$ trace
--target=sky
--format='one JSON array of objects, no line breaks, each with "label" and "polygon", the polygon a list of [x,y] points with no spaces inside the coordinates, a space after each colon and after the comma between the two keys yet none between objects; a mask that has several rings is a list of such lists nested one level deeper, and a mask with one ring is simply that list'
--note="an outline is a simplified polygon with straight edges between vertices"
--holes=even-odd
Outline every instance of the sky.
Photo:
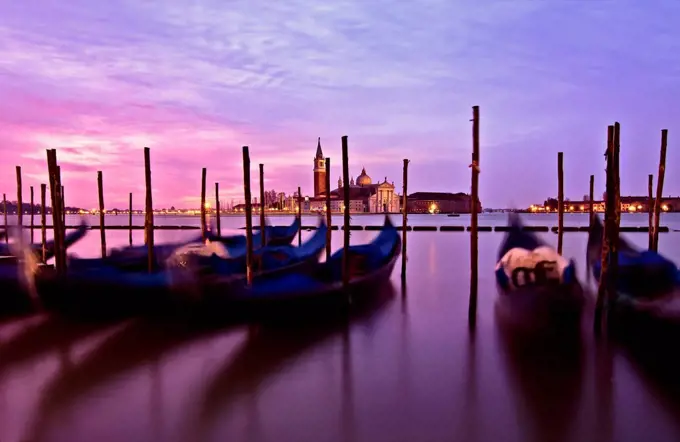
[{"label": "sky", "polygon": [[374,181],[388,179],[401,189],[403,158],[409,158],[409,191],[470,191],[472,105],[480,106],[480,197],[483,207],[526,207],[557,194],[557,151],[564,152],[565,196],[575,201],[588,193],[589,175],[595,174],[596,194],[603,192],[607,124],[621,122],[621,194],[647,194],[647,174],[657,175],[661,128],[670,130],[664,195],[679,195],[680,124],[680,3],[676,0],[501,0],[497,1],[447,0],[149,0],[0,1],[0,191],[16,200],[16,165],[22,166],[24,200],[47,179],[46,149],[56,148],[68,205],[88,208],[97,207],[97,170],[103,171],[105,207],[125,207],[132,191],[135,209],[144,207],[144,146],[151,147],[154,206],[198,207],[200,199],[202,167],[207,167],[208,195],[213,198],[215,181],[220,183],[221,200],[243,200],[242,145],[250,148],[253,195],[259,187],[258,163],[265,164],[265,188],[290,193],[301,185],[304,194],[313,193],[313,158],[319,136],[325,156],[331,157],[333,186],[341,174],[341,136],[348,135],[350,173],[356,177],[364,166]]}]

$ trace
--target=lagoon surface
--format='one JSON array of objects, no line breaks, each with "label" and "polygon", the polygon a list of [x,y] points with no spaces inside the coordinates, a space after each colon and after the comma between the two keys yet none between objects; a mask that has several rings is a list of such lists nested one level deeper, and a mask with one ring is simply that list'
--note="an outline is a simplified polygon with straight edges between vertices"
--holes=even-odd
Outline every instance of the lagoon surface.
[{"label": "lagoon surface", "polygon": [[[0,441],[228,441],[469,441],[680,441],[680,387],[662,380],[624,348],[594,341],[591,314],[586,313],[582,332],[559,342],[510,336],[493,310],[498,295],[493,274],[497,250],[504,233],[479,232],[479,285],[476,333],[471,334],[467,324],[469,289],[469,232],[408,232],[407,284],[401,285],[398,262],[389,286],[370,309],[355,314],[348,320],[331,319],[285,326],[268,324],[231,327],[200,333],[183,326],[134,320],[106,325],[70,324],[50,316],[38,316],[9,321],[0,324]],[[672,231],[660,234],[660,252],[680,263],[680,214],[663,214],[661,223]],[[578,261],[580,279],[586,281],[584,261],[587,233],[564,233],[564,255]],[[469,225],[469,216],[409,215],[409,225]],[[100,252],[98,231],[92,231],[69,251],[76,255],[96,257]],[[198,225],[199,217],[155,216],[156,225]],[[156,231],[156,243],[195,237],[198,231]],[[127,230],[107,230],[107,247],[126,246],[129,240]],[[523,215],[525,224],[557,226],[556,215]],[[480,214],[479,226],[505,225],[506,214]],[[622,225],[647,225],[647,214],[623,214]],[[354,215],[353,225],[381,225],[382,216]],[[223,232],[244,226],[243,217],[222,217]],[[587,214],[566,214],[565,225],[587,225]],[[352,243],[368,242],[377,232],[352,231]],[[647,246],[647,233],[625,234],[638,246]],[[106,224],[127,225],[127,215],[106,216]],[[273,225],[290,224],[292,217],[269,217]],[[333,249],[341,247],[342,231],[333,231]],[[132,241],[141,245],[144,232],[135,229]],[[542,237],[555,246],[558,235],[545,232]],[[315,224],[315,217],[304,216],[303,225]],[[68,225],[78,224],[81,217],[69,216]],[[98,217],[86,217],[94,225]]]}]

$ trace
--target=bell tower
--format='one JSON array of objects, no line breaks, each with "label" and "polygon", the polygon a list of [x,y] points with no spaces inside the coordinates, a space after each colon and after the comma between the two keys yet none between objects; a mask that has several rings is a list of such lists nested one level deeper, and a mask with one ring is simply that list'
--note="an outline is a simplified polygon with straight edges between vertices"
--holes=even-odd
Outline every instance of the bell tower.
[{"label": "bell tower", "polygon": [[323,155],[320,143],[320,137],[317,144],[316,154],[314,158],[314,196],[319,197],[323,193],[327,192],[325,180],[326,181],[325,159]]}]

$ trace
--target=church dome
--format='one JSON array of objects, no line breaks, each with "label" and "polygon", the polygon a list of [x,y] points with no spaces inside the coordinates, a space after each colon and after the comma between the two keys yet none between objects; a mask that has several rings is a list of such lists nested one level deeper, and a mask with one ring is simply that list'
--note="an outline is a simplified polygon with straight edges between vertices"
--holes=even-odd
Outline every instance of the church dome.
[{"label": "church dome", "polygon": [[356,184],[359,186],[364,186],[371,185],[372,181],[370,177],[366,173],[365,168],[362,168],[362,170],[361,174],[357,177]]}]

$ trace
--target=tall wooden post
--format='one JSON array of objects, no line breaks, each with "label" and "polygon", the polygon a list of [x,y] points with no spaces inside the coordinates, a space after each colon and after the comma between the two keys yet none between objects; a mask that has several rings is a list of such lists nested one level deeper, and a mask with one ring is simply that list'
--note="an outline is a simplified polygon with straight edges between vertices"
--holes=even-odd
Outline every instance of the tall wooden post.
[{"label": "tall wooden post", "polygon": [[49,149],[47,152],[48,167],[50,182],[50,189],[52,208],[53,229],[55,253],[55,266],[58,273],[65,272],[64,254],[62,254],[63,248],[63,220],[61,214],[61,195],[60,172],[57,163],[56,149]]},{"label": "tall wooden post", "polygon": [[407,257],[406,253],[407,229],[407,215],[408,211],[407,204],[407,191],[408,169],[409,160],[404,158],[403,163],[403,185],[402,208],[402,213],[403,217],[402,222],[402,262],[401,275],[403,281],[406,277],[406,267]]},{"label": "tall wooden post", "polygon": [[9,241],[8,221],[7,206],[6,194],[3,193],[3,204],[4,220],[5,238],[5,242],[8,243]]},{"label": "tall wooden post", "polygon": [[589,207],[589,228],[593,227],[592,226],[594,213],[594,175],[590,175],[589,199],[590,202]]},{"label": "tall wooden post", "polygon": [[350,195],[349,176],[348,153],[348,136],[342,136],[342,159],[343,181],[343,235],[343,248],[342,263],[343,287],[347,290],[349,283],[350,259],[349,255],[350,239]]},{"label": "tall wooden post", "polygon": [[129,230],[129,245],[132,246],[133,240],[133,219],[132,198],[132,192],[130,192],[129,195],[129,208],[128,212]]},{"label": "tall wooden post", "polygon": [[653,250],[658,252],[658,244],[660,217],[663,193],[663,188],[665,173],[666,152],[668,129],[663,129],[662,131],[659,170],[657,180],[656,198],[654,208],[654,229]]},{"label": "tall wooden post", "polygon": [[201,190],[201,199],[200,218],[202,238],[204,242],[206,239],[206,234],[207,230],[206,223],[207,222],[206,215],[206,187],[207,169],[202,167]]},{"label": "tall wooden post", "polygon": [[252,284],[253,275],[252,272],[253,249],[252,238],[252,203],[250,181],[250,165],[249,150],[248,146],[243,146],[243,167],[244,187],[245,205],[246,227],[246,256],[247,268],[246,275],[248,285]]},{"label": "tall wooden post", "polygon": [[[63,185],[60,185],[61,192],[60,199],[60,211],[62,219],[63,232],[62,234],[65,238],[66,219],[65,198],[65,190]],[[60,171],[59,172],[59,181],[61,184],[61,178]],[[60,166],[59,169],[60,170]]]},{"label": "tall wooden post", "polygon": [[654,246],[654,208],[653,185],[653,174],[649,174],[648,177],[648,222],[649,226],[648,228],[649,232],[648,247],[649,250],[653,250]]},{"label": "tall wooden post", "polygon": [[101,254],[102,258],[106,258],[106,244],[105,221],[105,208],[104,204],[103,183],[103,176],[102,171],[98,171],[97,174],[98,189],[99,205],[99,216],[100,232]]},{"label": "tall wooden post", "polygon": [[301,187],[298,187],[298,218],[300,223],[300,227],[298,230],[298,247],[301,246],[302,216],[302,203],[303,201],[301,193]]},{"label": "tall wooden post", "polygon": [[154,254],[154,222],[153,209],[152,190],[151,177],[150,154],[150,147],[144,147],[145,173],[145,189],[146,193],[145,206],[145,233],[148,255],[148,269],[149,273],[153,272],[155,259]]},{"label": "tall wooden post", "polygon": [[260,225],[261,243],[261,247],[265,246],[266,242],[265,233],[266,235],[265,222],[265,212],[264,189],[264,164],[259,164],[259,184],[260,206]]},{"label": "tall wooden post", "polygon": [[478,234],[477,230],[478,216],[478,193],[480,166],[479,139],[479,127],[480,125],[479,106],[473,106],[473,141],[472,162],[470,166],[472,170],[471,197],[471,227],[470,248],[471,260],[470,291],[468,320],[470,329],[474,328],[476,321],[478,278]]},{"label": "tall wooden post", "polygon": [[558,152],[558,241],[557,250],[558,254],[562,255],[563,243],[563,231],[564,205],[563,182],[563,152]]},{"label": "tall wooden post", "polygon": [[46,184],[41,184],[41,240],[42,262],[46,264],[46,241],[47,243],[46,234]]},{"label": "tall wooden post", "polygon": [[332,234],[331,230],[332,222],[331,197],[330,181],[331,167],[331,160],[328,156],[325,159],[325,183],[326,193],[325,197],[326,215],[327,232],[326,233],[326,261],[330,260],[332,247]]},{"label": "tall wooden post", "polygon": [[216,182],[215,184],[216,214],[216,220],[217,236],[221,238],[221,211],[219,193],[219,183]]},{"label": "tall wooden post", "polygon": [[35,225],[34,220],[35,213],[34,198],[34,187],[30,185],[30,240],[31,246],[34,242],[34,229]]},{"label": "tall wooden post", "polygon": [[601,271],[598,289],[594,320],[594,328],[597,335],[602,331],[603,317],[603,313],[605,304],[609,304],[612,291],[616,286],[616,269],[618,262],[618,258],[614,236],[618,232],[615,225],[616,219],[616,205],[619,203],[616,192],[616,175],[615,168],[617,164],[615,157],[616,153],[615,134],[615,126],[608,126],[607,140],[607,173],[606,186],[604,236],[601,259]]},{"label": "tall wooden post", "polygon": [[21,167],[16,165],[17,194],[17,223],[20,229],[23,228],[23,210],[22,189],[22,180]]}]

